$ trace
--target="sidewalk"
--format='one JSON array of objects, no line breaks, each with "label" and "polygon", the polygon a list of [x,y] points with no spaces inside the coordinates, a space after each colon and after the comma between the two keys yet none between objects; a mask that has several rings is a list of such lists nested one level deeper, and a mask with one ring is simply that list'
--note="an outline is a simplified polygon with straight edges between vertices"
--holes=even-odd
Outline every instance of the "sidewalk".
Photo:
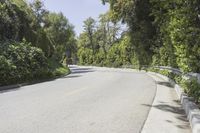
[{"label": "sidewalk", "polygon": [[[147,119],[144,125],[143,129],[141,133],[190,133],[192,132],[188,121],[184,111],[181,106],[179,100],[178,102],[178,97],[175,90],[174,89],[171,85],[160,77],[157,76],[152,74],[147,74],[150,76],[154,79],[157,84],[157,91],[156,96],[153,103],[152,107],[150,111]],[[147,106],[152,106],[150,105],[144,105]]]}]

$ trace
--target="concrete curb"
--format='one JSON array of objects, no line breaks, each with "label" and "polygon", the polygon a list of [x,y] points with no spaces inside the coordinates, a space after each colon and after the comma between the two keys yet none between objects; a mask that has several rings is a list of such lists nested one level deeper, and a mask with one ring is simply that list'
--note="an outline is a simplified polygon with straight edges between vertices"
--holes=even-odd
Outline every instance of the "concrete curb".
[{"label": "concrete curb", "polygon": [[150,73],[158,76],[169,82],[172,86],[174,86],[175,89],[179,99],[181,102],[183,109],[184,109],[187,116],[187,118],[189,121],[193,133],[200,133],[200,110],[197,105],[193,102],[193,98],[189,97],[184,93],[182,88],[172,80],[169,78],[165,76],[158,73],[152,72],[148,72]]},{"label": "concrete curb", "polygon": [[21,84],[11,85],[5,86],[1,86],[0,89],[0,93],[6,92],[10,90],[16,89],[24,86],[34,84],[32,83],[25,83]]}]

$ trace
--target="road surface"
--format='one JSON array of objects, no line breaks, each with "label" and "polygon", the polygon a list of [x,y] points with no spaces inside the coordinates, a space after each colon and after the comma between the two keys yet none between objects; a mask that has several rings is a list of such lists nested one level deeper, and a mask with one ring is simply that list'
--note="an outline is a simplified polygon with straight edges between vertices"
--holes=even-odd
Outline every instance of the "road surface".
[{"label": "road surface", "polygon": [[143,72],[139,72],[132,70],[114,69],[90,67],[83,67],[71,66],[72,74],[56,80],[23,87],[5,92],[0,92],[0,133],[139,133],[149,113],[150,107],[143,105],[152,105],[153,100],[156,92],[156,85],[153,79]]}]

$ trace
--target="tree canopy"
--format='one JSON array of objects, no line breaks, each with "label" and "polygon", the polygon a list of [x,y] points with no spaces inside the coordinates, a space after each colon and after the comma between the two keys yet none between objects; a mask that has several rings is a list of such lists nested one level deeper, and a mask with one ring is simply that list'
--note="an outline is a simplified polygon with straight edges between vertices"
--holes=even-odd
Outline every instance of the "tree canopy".
[{"label": "tree canopy", "polygon": [[200,10],[200,4],[199,0],[170,0],[166,1],[152,0],[102,0],[104,4],[106,3],[110,3],[110,12],[113,22],[120,21],[127,24],[129,28],[129,35],[131,38],[131,43],[134,49],[135,54],[139,64],[139,66],[148,65],[160,65],[176,67],[180,69],[185,72],[200,72],[200,56],[199,52],[200,46],[199,40],[200,20],[199,16]]},{"label": "tree canopy", "polygon": [[[5,84],[12,83],[25,80],[30,80],[31,78],[44,77],[44,75],[51,75],[56,67],[60,67],[62,63],[66,58],[68,50],[68,58],[72,58],[72,55],[76,55],[76,40],[75,36],[74,27],[62,13],[55,13],[51,12],[44,8],[43,2],[39,0],[34,0],[33,3],[28,3],[24,0],[0,0],[0,46],[4,51],[0,52],[1,71],[0,76],[0,86],[3,82]],[[29,68],[34,66],[34,65],[38,65],[37,68],[31,69]],[[15,72],[17,73],[18,77],[16,77],[12,74]],[[41,71],[37,70],[40,66]],[[40,62],[42,59],[43,63]],[[33,75],[38,75],[36,76],[30,76]],[[37,74],[41,73],[41,75]]]}]

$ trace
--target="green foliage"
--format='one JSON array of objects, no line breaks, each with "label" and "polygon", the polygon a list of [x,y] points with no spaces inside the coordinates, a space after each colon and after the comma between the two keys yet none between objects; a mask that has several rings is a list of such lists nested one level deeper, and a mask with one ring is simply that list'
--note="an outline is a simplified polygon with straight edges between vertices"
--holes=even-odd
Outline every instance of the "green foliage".
[{"label": "green foliage", "polygon": [[[170,66],[175,67],[181,69],[184,73],[191,72],[195,72],[200,73],[200,38],[199,33],[200,35],[200,29],[199,25],[200,21],[199,16],[200,11],[199,8],[199,1],[197,0],[190,1],[190,0],[183,1],[177,0],[173,1],[169,0],[170,1],[165,1],[151,0],[153,7],[152,15],[155,17],[154,24],[157,30],[156,39],[156,45],[155,54],[153,58],[153,65],[159,65]],[[199,102],[200,94],[200,86],[197,82],[196,79],[192,80],[184,80],[181,76],[177,75],[173,75],[169,72],[163,73],[163,71],[157,71],[157,72],[161,73],[173,79],[183,87],[185,91],[189,96],[193,97],[196,102]]]},{"label": "green foliage", "polygon": [[120,58],[120,53],[119,44],[117,44],[113,46],[109,49],[107,56],[107,60],[106,61],[108,62],[106,62],[108,66],[117,67],[123,66],[122,65],[122,60]]},{"label": "green foliage", "polygon": [[94,19],[90,17],[84,21],[84,27],[83,25],[85,32],[86,36],[87,35],[89,43],[88,41],[88,45],[89,44],[88,46],[92,49],[92,55],[94,59],[95,54],[95,50],[94,37],[94,33],[96,29],[95,28],[95,23],[96,23]]},{"label": "green foliage", "polygon": [[63,67],[62,64],[58,64],[57,62],[52,59],[47,59],[41,49],[34,47],[32,47],[30,43],[24,42],[19,43],[17,42],[7,42],[5,43],[1,43],[0,48],[0,86],[5,85],[27,82],[35,80],[39,80],[49,78],[51,78],[63,75],[69,73],[69,69],[67,67]]},{"label": "green foliage", "polygon": [[105,59],[106,61],[106,56],[103,50],[99,50],[95,55],[95,59],[93,64],[99,66],[106,66],[106,62]]},{"label": "green foliage", "polygon": [[199,52],[199,46],[200,39],[199,35],[200,31],[198,15],[198,11],[194,8],[198,8],[200,2],[196,1],[188,1],[187,3],[181,2],[183,3],[177,3],[182,7],[176,7],[172,12],[173,17],[171,18],[170,25],[171,32],[170,36],[172,43],[174,46],[176,50],[175,52],[177,56],[177,63],[180,68],[185,72],[200,72],[200,68],[199,59],[200,59]]},{"label": "green foliage", "polygon": [[150,68],[149,71],[151,71],[159,73],[168,77],[173,80],[183,88],[185,93],[189,96],[194,98],[194,101],[199,104],[200,100],[200,84],[198,83],[196,78],[190,79],[191,80],[187,79],[186,81],[185,77],[184,79],[182,75],[178,75],[173,73],[169,70],[162,70],[154,68]]},{"label": "green foliage", "polygon": [[129,0],[103,0],[104,3],[107,2],[110,4],[110,11],[111,17],[114,22],[121,20],[128,25],[129,29],[129,34],[131,38],[131,42],[134,52],[135,56],[135,60],[137,60],[137,65],[140,67],[151,64],[153,53],[154,52],[152,48],[153,48],[155,44],[154,41],[155,28],[152,24],[153,20],[153,18],[150,14],[152,13],[151,8],[151,4],[149,0],[141,0],[137,1]]},{"label": "green foliage", "polygon": [[[73,30],[73,27],[62,13],[52,13],[45,9],[42,0],[34,0],[33,3],[29,3],[23,0],[1,0],[0,3],[0,54],[0,86],[10,84],[29,81],[34,80],[46,78],[50,78],[61,74],[66,72],[62,66],[62,62],[67,58],[76,58],[76,43],[75,34]],[[61,68],[60,70],[57,68]]]},{"label": "green foliage", "polygon": [[0,74],[1,78],[0,79],[1,83],[0,81],[1,85],[4,84],[9,83],[7,82],[12,82],[13,78],[15,75],[14,71],[16,70],[16,66],[12,63],[12,61],[7,59],[6,57],[1,55],[0,58],[0,71],[1,69]]},{"label": "green foliage", "polygon": [[[23,1],[17,3],[19,4],[16,4],[14,0],[1,0],[0,3],[0,40],[3,41],[8,40],[6,39],[13,40],[18,40],[18,41],[23,38],[21,37],[26,34],[32,34],[30,30],[30,25],[27,23],[29,23],[31,18],[28,16],[32,16],[29,13],[27,8],[24,8],[29,6]],[[26,29],[28,30],[23,30]]]},{"label": "green foliage", "polygon": [[128,36],[124,36],[124,37],[120,42],[113,45],[109,50],[107,56],[107,64],[108,66],[119,67],[129,65],[131,65],[131,58],[133,58],[134,57],[133,52],[133,50],[131,46],[130,39]]},{"label": "green foliage", "polygon": [[200,12],[199,7],[200,2],[197,0],[192,1],[190,0],[182,1],[184,0],[170,0],[166,1],[154,0],[142,0],[138,1],[126,0],[103,0],[104,3],[108,2],[110,5],[110,15],[113,21],[117,21],[121,20],[129,25],[129,30],[132,44],[134,48],[136,59],[140,65],[162,65],[167,66],[178,67],[185,72],[199,72],[200,66],[199,62],[200,58],[199,53],[200,43],[200,36],[199,38],[200,29],[199,24],[200,20],[199,16]]},{"label": "green foliage", "polygon": [[[117,67],[121,67],[124,65],[131,65],[132,58],[134,58],[134,54],[133,48],[130,41],[130,37],[127,35],[125,33],[121,39],[122,40],[116,39],[117,30],[118,30],[117,26],[110,24],[110,20],[102,20],[105,18],[101,18],[101,20],[100,26],[95,33],[93,37],[93,41],[96,42],[95,48],[94,50],[95,52],[93,54],[93,50],[91,46],[90,39],[89,35],[85,32],[80,35],[78,42],[78,51],[77,55],[79,59],[79,64],[84,65],[91,65],[104,66]],[[110,29],[115,29],[114,31],[110,31]],[[105,26],[105,22],[107,23]],[[110,37],[107,36],[109,35]]]},{"label": "green foliage", "polygon": [[76,48],[75,34],[73,30],[73,26],[69,23],[65,16],[61,13],[49,13],[45,16],[45,20],[44,30],[46,34],[48,39],[50,40],[51,44],[52,51],[50,56],[54,56],[58,61],[63,61],[66,51],[67,51],[71,54],[67,56],[71,56],[75,51],[76,53]]},{"label": "green foliage", "polygon": [[185,90],[185,91],[189,96],[193,97],[196,103],[199,103],[200,101],[200,85],[197,81],[196,79],[191,79],[193,80],[186,80],[182,82],[182,85]]},{"label": "green foliage", "polygon": [[73,30],[73,27],[62,13],[52,13],[45,9],[43,3],[39,0],[34,0],[33,3],[29,4],[23,0],[2,0],[0,3],[0,41],[15,40],[13,41],[22,42],[24,38],[27,42],[31,42],[32,46],[40,48],[45,52],[45,56],[49,58],[53,56],[60,62],[64,59],[66,51],[68,51],[70,57],[76,52],[76,43],[75,34]]},{"label": "green foliage", "polygon": [[31,45],[26,43],[26,42],[19,43],[15,42],[9,42],[5,43],[1,43],[0,48],[0,59],[1,63],[0,68],[1,68],[0,75],[0,85],[4,85],[16,83],[24,81],[27,81],[32,79],[43,78],[47,77],[49,73],[48,68],[47,60],[43,53],[41,49],[35,47],[31,47]]},{"label": "green foliage", "polygon": [[[144,65],[163,66],[169,66],[180,69],[184,73],[193,72],[200,73],[200,9],[200,0],[162,0],[164,1],[156,0],[102,0],[104,4],[109,2],[110,6],[110,16],[114,22],[122,20],[124,22],[129,26],[129,34],[131,38],[131,43],[133,46],[132,59],[131,63],[140,68]],[[180,75],[173,74],[171,71],[165,70],[154,69],[151,71],[155,71],[167,76],[179,83],[184,85],[186,92],[189,96],[193,96],[196,102],[199,102],[200,90],[199,84],[195,80],[189,81],[184,81]],[[119,58],[120,54],[120,49],[124,49],[122,47],[118,48],[116,45],[110,52],[110,60],[113,61]]]},{"label": "green foliage", "polygon": [[[178,67],[185,72],[200,72],[200,66],[199,61],[200,57],[199,50],[200,46],[199,44],[200,40],[199,39],[199,35],[200,31],[198,14],[200,13],[199,6],[199,0],[189,1],[190,0],[184,1],[178,1],[180,0],[172,1],[165,1],[151,0],[152,6],[153,4],[152,10],[152,14],[155,18],[154,23],[157,29],[156,42],[157,49],[155,51],[157,54],[157,56],[154,56],[154,64],[165,65],[167,66]],[[156,58],[160,58],[160,61],[156,61]]]},{"label": "green foliage", "polygon": [[57,67],[53,73],[54,76],[56,77],[64,75],[69,74],[70,71],[69,68],[65,67],[59,67],[58,69]]},{"label": "green foliage", "polygon": [[84,65],[88,64],[92,64],[93,62],[92,50],[87,48],[80,48],[78,51],[77,56],[78,54],[79,60],[79,64]]},{"label": "green foliage", "polygon": [[131,52],[130,39],[127,35],[123,35],[126,36],[120,40],[117,36],[118,32],[120,28],[117,24],[112,23],[109,17],[109,14],[105,13],[107,14],[100,15],[99,25],[96,25],[95,20],[91,18],[89,18],[85,21],[84,22],[84,32],[80,34],[78,41],[78,51],[77,55],[79,59],[79,64],[85,65],[89,65],[108,66],[119,67],[123,65],[124,64],[128,64],[130,61]]}]

